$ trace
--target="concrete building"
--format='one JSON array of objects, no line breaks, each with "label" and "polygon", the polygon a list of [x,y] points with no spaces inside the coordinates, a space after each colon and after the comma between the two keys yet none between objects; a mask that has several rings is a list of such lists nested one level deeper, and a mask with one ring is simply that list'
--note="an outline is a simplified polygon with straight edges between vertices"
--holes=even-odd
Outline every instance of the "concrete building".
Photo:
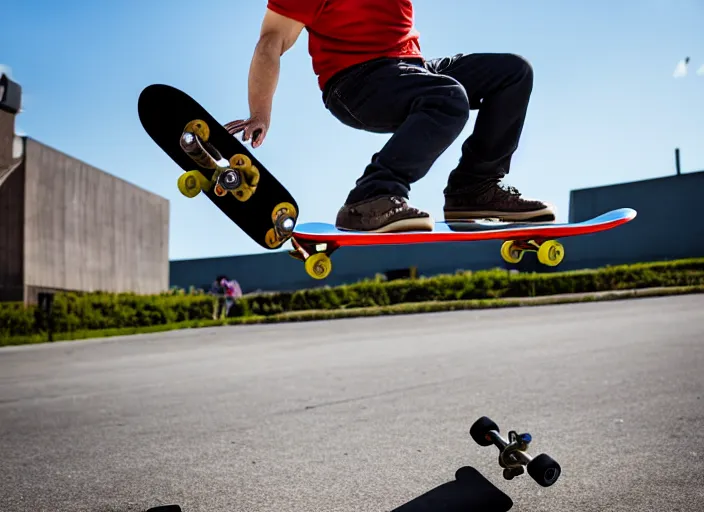
[{"label": "concrete building", "polygon": [[14,118],[19,108],[0,109],[0,300],[34,303],[40,291],[88,291],[133,292],[143,294],[158,293],[167,289],[169,284],[168,240],[169,222],[169,204],[167,200],[29,138],[14,136]]},{"label": "concrete building", "polygon": [[218,273],[238,280],[244,292],[263,291],[286,291],[323,286],[332,286],[354,282],[380,274],[403,275],[414,269],[417,274],[427,276],[464,270],[476,270],[494,268],[513,268],[523,271],[549,272],[600,267],[606,265],[655,261],[704,256],[704,220],[698,211],[700,207],[699,199],[704,187],[704,171],[640,181],[571,191],[569,221],[576,222],[588,219],[610,210],[626,207],[634,208],[639,213],[634,221],[613,230],[579,237],[560,239],[565,249],[565,258],[558,267],[547,267],[539,264],[534,253],[527,253],[518,265],[507,265],[500,256],[501,241],[353,248],[341,248],[332,255],[333,271],[325,281],[317,281],[307,276],[301,263],[284,252],[218,258],[171,261],[171,286],[186,288],[190,286],[207,287]]}]

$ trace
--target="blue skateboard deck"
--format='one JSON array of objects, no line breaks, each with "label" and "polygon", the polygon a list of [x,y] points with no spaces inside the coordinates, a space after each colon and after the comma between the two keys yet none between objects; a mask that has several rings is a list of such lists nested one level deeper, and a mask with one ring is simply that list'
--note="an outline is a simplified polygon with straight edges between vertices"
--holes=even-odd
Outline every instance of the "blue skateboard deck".
[{"label": "blue skateboard deck", "polygon": [[[525,251],[537,252],[540,263],[550,266],[557,266],[564,258],[564,248],[554,238],[584,235],[612,229],[633,220],[638,213],[632,208],[621,208],[604,213],[591,219],[575,223],[544,223],[506,222],[486,220],[467,222],[436,222],[433,231],[414,231],[383,233],[340,230],[330,223],[311,222],[298,225],[294,230],[291,240],[295,249],[289,254],[304,261],[306,270],[311,277],[322,279],[328,276],[331,270],[330,254],[343,246],[396,245],[428,243],[493,240],[504,240],[500,254],[507,263],[519,263]],[[323,251],[316,248],[321,244],[327,246]]]}]

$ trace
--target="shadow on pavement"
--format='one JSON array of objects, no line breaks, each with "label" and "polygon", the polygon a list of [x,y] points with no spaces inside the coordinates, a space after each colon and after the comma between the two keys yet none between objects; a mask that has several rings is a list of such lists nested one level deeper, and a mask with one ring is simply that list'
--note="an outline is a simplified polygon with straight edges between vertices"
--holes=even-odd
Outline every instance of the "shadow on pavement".
[{"label": "shadow on pavement", "polygon": [[455,474],[455,480],[443,484],[395,509],[390,512],[506,512],[512,508],[513,502],[508,496],[495,486],[473,467],[466,466],[459,469]]},{"label": "shadow on pavement", "polygon": [[[402,505],[390,512],[506,512],[512,508],[513,504],[512,500],[473,467],[465,466],[456,471],[455,480],[445,483]],[[181,506],[175,505],[168,505],[149,509],[145,512],[182,512]]]}]

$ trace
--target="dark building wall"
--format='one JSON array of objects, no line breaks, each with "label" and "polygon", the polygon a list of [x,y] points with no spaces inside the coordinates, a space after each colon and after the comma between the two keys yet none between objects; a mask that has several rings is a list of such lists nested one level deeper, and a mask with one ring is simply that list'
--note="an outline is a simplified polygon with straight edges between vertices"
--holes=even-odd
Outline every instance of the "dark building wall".
[{"label": "dark building wall", "polygon": [[615,230],[588,236],[564,240],[567,261],[570,257],[568,250],[579,256],[579,263],[588,266],[600,266],[604,264],[639,261],[654,261],[704,256],[704,221],[701,198],[704,187],[704,171],[628,183],[572,191],[570,199],[570,221],[581,221],[605,211],[623,207],[633,207],[638,213],[635,220]]},{"label": "dark building wall", "polygon": [[23,301],[23,252],[24,230],[24,180],[25,172],[23,163],[19,163],[19,165],[4,169],[0,169],[0,301]]},{"label": "dark building wall", "polygon": [[167,200],[124,181],[31,139],[26,140],[26,151],[24,284],[29,292],[40,289],[150,293],[158,293],[168,288],[169,268],[168,253],[169,205]]},{"label": "dark building wall", "polygon": [[15,115],[0,109],[0,301],[22,301],[22,281],[23,215],[24,193],[24,167],[21,161],[16,161],[13,152],[13,144],[15,137]]},{"label": "dark building wall", "polygon": [[198,287],[207,287],[218,274],[225,274],[232,279],[237,279],[245,293],[257,291],[286,291],[324,286],[333,286],[354,282],[388,272],[415,267],[418,276],[501,266],[502,262],[499,256],[500,242],[489,241],[464,244],[440,243],[436,244],[376,247],[354,247],[338,249],[331,257],[333,268],[328,278],[322,281],[310,278],[305,272],[303,263],[283,252],[205,259],[172,261],[170,269],[171,285],[179,288]]},{"label": "dark building wall", "polygon": [[15,126],[15,115],[4,111],[0,109],[0,170],[9,168],[10,164],[13,162],[13,156],[12,151],[15,134],[14,130]]},{"label": "dark building wall", "polygon": [[549,272],[599,267],[605,265],[704,256],[704,221],[698,213],[700,192],[704,189],[704,172],[574,191],[570,198],[570,221],[582,221],[613,209],[631,207],[638,211],[636,219],[613,230],[584,236],[559,239],[565,248],[565,260],[556,268],[540,265],[534,253],[527,253],[519,265],[506,265],[499,255],[501,241],[351,248],[341,248],[332,255],[333,269],[331,275],[322,282],[308,277],[301,263],[284,252],[221,258],[171,261],[171,287],[207,286],[217,274],[224,273],[240,282],[244,292],[300,289],[349,283],[397,269],[417,267],[418,275],[433,275],[461,270],[474,270],[502,267],[526,271]]}]

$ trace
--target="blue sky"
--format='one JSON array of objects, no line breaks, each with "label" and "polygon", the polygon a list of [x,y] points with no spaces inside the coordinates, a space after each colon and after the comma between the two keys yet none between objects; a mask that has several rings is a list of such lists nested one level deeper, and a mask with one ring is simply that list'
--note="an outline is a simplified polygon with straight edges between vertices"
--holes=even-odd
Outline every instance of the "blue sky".
[{"label": "blue sky", "polygon": [[[535,84],[524,133],[507,181],[529,195],[553,202],[559,209],[559,220],[566,221],[570,189],[664,176],[674,172],[674,147],[681,147],[683,171],[704,170],[704,76],[694,74],[704,63],[704,3],[700,0],[663,0],[567,2],[562,0],[483,2],[452,0],[415,0],[415,18],[425,56],[429,58],[463,52],[511,52],[523,55],[534,65]],[[0,46],[0,62],[24,88],[24,111],[18,118],[18,129],[38,140],[170,200],[170,258],[179,259],[263,252],[205,198],[186,199],[176,189],[177,168],[145,134],[136,115],[139,92],[150,83],[169,83],[196,97],[221,123],[248,116],[247,73],[266,3],[216,0],[198,4],[182,0],[101,2],[76,0],[27,0],[4,7]],[[333,221],[337,211],[373,152],[383,145],[388,136],[362,133],[343,126],[324,109],[307,52],[306,34],[284,58],[269,137],[256,154],[298,198],[302,221]],[[464,132],[411,192],[411,202],[442,220],[443,192],[447,173],[457,161],[460,143],[473,130],[474,113]],[[678,61],[690,55],[690,75],[677,79],[672,76]]]}]

